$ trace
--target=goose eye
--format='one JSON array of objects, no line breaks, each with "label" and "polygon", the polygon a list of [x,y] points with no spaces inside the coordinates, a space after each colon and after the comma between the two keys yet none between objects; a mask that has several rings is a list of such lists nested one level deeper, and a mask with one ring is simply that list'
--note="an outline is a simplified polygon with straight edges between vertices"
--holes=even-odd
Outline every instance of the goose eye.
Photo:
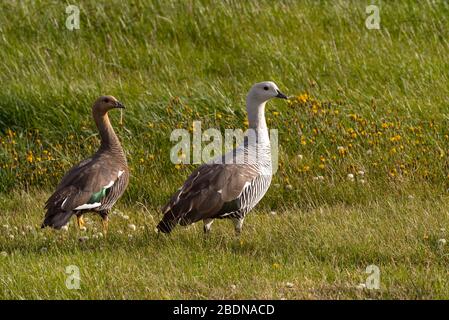
[{"label": "goose eye", "polygon": [[107,98],[105,98],[104,101],[105,103],[109,103],[111,101]]},{"label": "goose eye", "polygon": [[266,91],[270,90],[269,89],[268,86],[265,86],[264,89]]}]

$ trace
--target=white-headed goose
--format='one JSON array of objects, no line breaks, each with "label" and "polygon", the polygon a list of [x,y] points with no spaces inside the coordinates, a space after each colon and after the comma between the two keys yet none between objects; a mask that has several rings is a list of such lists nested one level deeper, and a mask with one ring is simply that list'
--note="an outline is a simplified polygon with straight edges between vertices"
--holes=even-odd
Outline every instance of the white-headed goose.
[{"label": "white-headed goose", "polygon": [[245,216],[262,198],[270,186],[272,174],[271,148],[267,125],[265,119],[265,104],[272,98],[288,99],[278,88],[276,84],[268,81],[255,84],[250,90],[246,100],[249,128],[242,144],[230,152],[217,158],[210,162],[202,165],[192,173],[182,186],[171,198],[162,211],[164,216],[156,228],[161,232],[168,233],[178,224],[187,225],[203,220],[205,233],[209,232],[214,218],[230,218],[234,221],[236,233],[240,234]]}]

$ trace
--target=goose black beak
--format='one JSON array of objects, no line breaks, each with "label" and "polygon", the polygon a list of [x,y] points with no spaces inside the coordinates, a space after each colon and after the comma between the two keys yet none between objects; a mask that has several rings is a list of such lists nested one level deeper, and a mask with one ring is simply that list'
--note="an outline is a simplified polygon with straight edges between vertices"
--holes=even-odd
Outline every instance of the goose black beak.
[{"label": "goose black beak", "polygon": [[278,90],[277,91],[278,94],[275,96],[278,98],[284,99],[288,99],[288,97],[284,94]]},{"label": "goose black beak", "polygon": [[120,101],[116,101],[116,108],[124,109],[125,107]]}]

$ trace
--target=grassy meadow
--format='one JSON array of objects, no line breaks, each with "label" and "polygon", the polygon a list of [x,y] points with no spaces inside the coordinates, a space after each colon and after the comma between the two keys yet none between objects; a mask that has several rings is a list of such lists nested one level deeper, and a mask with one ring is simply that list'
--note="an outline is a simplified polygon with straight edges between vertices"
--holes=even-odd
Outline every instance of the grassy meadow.
[{"label": "grassy meadow", "polygon": [[[80,29],[71,31],[65,27],[67,1],[1,1],[0,7],[0,299],[204,299],[208,298],[227,299],[420,299],[449,298],[448,256],[449,144],[448,92],[449,86],[449,4],[444,1],[374,1],[380,8],[380,31],[365,28],[366,8],[372,1],[142,1],[76,1],[80,9]],[[170,160],[170,134],[175,127],[191,130],[193,121],[201,120],[203,128],[246,128],[245,95],[253,83],[271,79],[291,98],[287,101],[269,101],[266,112],[268,127],[279,130],[279,168],[266,196],[246,220],[241,237],[235,238],[231,221],[215,221],[210,237],[204,238],[201,224],[177,229],[169,236],[157,235],[153,230],[161,217],[159,209],[196,166],[173,164]],[[111,111],[112,122],[126,151],[131,171],[130,185],[110,219],[109,237],[102,236],[100,218],[91,215],[84,233],[71,224],[68,231],[40,230],[44,203],[62,176],[72,165],[96,151],[100,141],[90,113],[92,102],[101,94],[112,94],[127,106],[120,124],[120,111]],[[374,290],[364,287],[367,265],[377,265],[380,270],[380,289]],[[66,289],[66,269],[70,264],[80,268],[81,289]]]}]

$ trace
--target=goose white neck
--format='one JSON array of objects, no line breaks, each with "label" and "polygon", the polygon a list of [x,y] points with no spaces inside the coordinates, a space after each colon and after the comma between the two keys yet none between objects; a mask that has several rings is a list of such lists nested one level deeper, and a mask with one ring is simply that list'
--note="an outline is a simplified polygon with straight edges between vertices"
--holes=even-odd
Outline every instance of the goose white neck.
[{"label": "goose white neck", "polygon": [[248,118],[249,128],[250,129],[254,130],[258,137],[259,144],[269,144],[269,139],[268,130],[265,118],[265,106],[267,101],[261,101],[256,98],[250,94],[247,98],[247,114]]},{"label": "goose white neck", "polygon": [[265,109],[266,101],[261,102],[256,99],[252,96],[248,95],[246,102],[247,106],[247,111],[249,126],[249,128],[256,129],[265,129],[266,131],[267,127],[265,117]]}]

